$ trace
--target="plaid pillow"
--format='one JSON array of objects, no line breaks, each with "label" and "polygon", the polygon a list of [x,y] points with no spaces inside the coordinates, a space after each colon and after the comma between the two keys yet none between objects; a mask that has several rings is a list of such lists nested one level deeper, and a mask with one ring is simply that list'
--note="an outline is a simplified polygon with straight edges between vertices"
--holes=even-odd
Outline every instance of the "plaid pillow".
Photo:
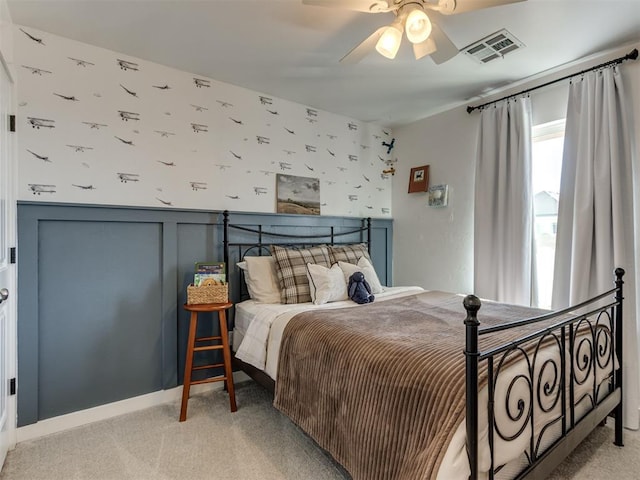
[{"label": "plaid pillow", "polygon": [[307,275],[307,263],[318,264],[326,267],[330,267],[331,263],[328,250],[326,246],[320,246],[307,249],[300,249],[286,248],[273,245],[271,251],[276,263],[276,271],[281,291],[281,299],[283,304],[291,304],[308,302],[312,301],[310,294],[310,288]]},{"label": "plaid pillow", "polygon": [[362,243],[361,244],[343,245],[333,245],[328,247],[330,258],[332,264],[336,263],[340,261],[353,264],[357,264],[360,258],[364,257],[368,260],[371,261],[366,244]]}]

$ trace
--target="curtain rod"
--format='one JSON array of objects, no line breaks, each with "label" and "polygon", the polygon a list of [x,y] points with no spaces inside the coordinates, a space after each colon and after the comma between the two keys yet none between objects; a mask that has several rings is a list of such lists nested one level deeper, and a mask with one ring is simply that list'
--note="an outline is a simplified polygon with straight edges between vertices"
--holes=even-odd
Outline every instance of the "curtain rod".
[{"label": "curtain rod", "polygon": [[481,109],[489,105],[539,89],[561,81],[575,77],[591,71],[617,65],[627,60],[636,60],[638,57],[638,49],[631,50],[631,52],[624,56],[595,66],[567,76],[527,89],[521,91],[517,93],[505,96],[501,98],[476,106],[468,106],[467,111],[469,114],[478,109]]}]

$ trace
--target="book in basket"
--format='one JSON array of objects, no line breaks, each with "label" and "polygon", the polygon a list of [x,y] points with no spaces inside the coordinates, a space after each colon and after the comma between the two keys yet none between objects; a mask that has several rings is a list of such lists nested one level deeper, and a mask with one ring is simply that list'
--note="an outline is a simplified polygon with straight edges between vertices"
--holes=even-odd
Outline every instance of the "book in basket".
[{"label": "book in basket", "polygon": [[226,279],[226,267],[224,262],[216,262],[212,263],[204,262],[198,262],[195,264],[194,285],[199,287],[205,279],[211,279],[224,282]]},{"label": "book in basket", "polygon": [[187,304],[201,304],[224,303],[228,302],[228,283],[223,283],[212,278],[207,278],[202,280],[201,284],[198,286],[192,284],[187,287]]}]

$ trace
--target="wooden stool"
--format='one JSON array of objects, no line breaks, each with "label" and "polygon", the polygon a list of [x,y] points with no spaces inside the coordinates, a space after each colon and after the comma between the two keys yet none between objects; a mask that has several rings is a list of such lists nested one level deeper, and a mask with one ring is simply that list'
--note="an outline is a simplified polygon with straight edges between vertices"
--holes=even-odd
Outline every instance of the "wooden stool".
[{"label": "wooden stool", "polygon": [[[229,302],[225,303],[184,305],[184,309],[191,312],[189,333],[186,358],[182,399],[180,417],[181,422],[186,420],[187,406],[191,385],[221,381],[225,381],[229,395],[231,412],[237,411],[232,372],[232,368],[227,326],[226,312],[233,304]],[[198,316],[199,312],[217,312],[220,326],[220,336],[202,337],[196,338]],[[213,364],[193,367],[193,357],[197,351],[223,350],[223,363]],[[217,367],[224,367],[224,375],[193,381],[191,379],[193,371]],[[220,341],[220,344],[196,346],[196,342]]]}]

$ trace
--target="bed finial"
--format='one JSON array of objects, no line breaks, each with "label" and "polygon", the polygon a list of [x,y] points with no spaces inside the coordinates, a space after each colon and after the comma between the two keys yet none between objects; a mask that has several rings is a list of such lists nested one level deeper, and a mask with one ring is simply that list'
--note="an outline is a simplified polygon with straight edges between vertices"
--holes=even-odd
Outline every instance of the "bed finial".
[{"label": "bed finial", "polygon": [[464,307],[467,312],[467,318],[464,323],[466,324],[468,320],[477,322],[477,313],[481,306],[481,301],[477,296],[473,295],[468,295],[464,298],[463,303]]}]

